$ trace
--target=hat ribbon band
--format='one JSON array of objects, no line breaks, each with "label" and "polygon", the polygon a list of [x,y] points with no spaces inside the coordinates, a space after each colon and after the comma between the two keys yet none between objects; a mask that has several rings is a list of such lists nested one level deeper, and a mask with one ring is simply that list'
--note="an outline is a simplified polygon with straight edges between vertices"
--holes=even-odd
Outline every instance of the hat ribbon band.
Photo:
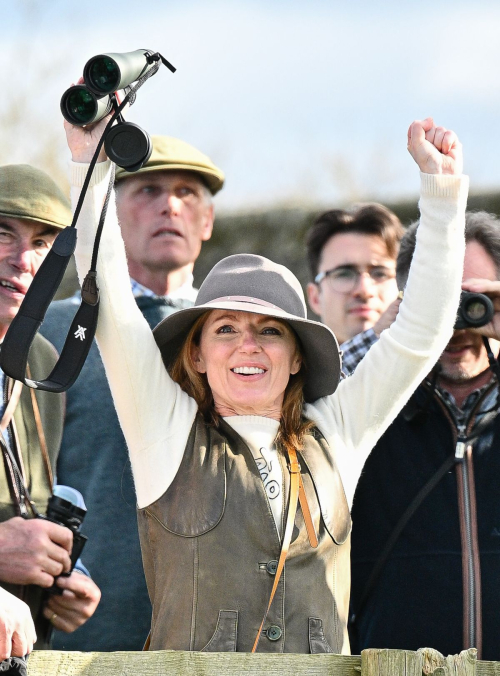
[{"label": "hat ribbon band", "polygon": [[270,308],[277,310],[283,311],[283,309],[273,304],[263,300],[257,298],[244,296],[225,296],[210,300],[206,305],[223,302],[242,302],[255,304]]}]

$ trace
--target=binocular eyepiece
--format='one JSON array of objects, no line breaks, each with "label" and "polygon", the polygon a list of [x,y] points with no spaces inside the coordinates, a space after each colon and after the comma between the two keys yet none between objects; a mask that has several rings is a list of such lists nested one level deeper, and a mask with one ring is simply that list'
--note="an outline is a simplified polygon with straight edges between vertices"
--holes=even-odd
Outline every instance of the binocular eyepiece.
[{"label": "binocular eyepiece", "polygon": [[477,328],[485,325],[492,321],[494,314],[494,308],[493,303],[489,297],[484,294],[480,293],[462,291],[454,329]]},{"label": "binocular eyepiece", "polygon": [[61,102],[61,110],[64,117],[67,121],[76,126],[84,126],[98,121],[105,117],[112,109],[112,104],[110,96],[99,98],[85,85],[76,85],[69,88],[63,95]]},{"label": "binocular eyepiece", "polygon": [[153,66],[154,62],[149,59],[154,53],[143,49],[125,53],[109,53],[92,57],[86,64],[83,71],[84,84],[72,86],[61,97],[61,112],[67,121],[76,126],[84,126],[98,121],[106,116],[112,109],[111,94],[119,90],[125,89],[135,82]]}]

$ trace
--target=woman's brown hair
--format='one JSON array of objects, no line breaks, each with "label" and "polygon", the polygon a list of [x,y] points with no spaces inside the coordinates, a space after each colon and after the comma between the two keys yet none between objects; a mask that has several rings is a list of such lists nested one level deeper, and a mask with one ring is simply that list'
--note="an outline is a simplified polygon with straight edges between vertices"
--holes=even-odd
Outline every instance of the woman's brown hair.
[{"label": "woman's brown hair", "polygon": [[[197,371],[193,359],[193,346],[199,346],[202,330],[211,311],[207,311],[196,320],[190,330],[179,353],[169,370],[170,375],[188,395],[195,399],[201,413],[208,424],[218,427],[221,419],[215,408],[213,396],[206,375]],[[297,349],[301,356],[302,362],[299,372],[291,376],[284,393],[279,431],[276,440],[277,444],[298,450],[302,448],[304,435],[314,424],[304,419],[303,414],[304,399],[303,394],[306,367],[299,339],[291,328],[295,340]]]}]

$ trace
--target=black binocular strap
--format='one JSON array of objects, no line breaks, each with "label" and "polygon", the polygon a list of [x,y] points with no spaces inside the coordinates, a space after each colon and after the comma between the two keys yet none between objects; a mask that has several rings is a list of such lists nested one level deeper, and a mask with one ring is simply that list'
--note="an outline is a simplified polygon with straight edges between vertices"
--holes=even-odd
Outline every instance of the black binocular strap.
[{"label": "black binocular strap", "polygon": [[0,368],[9,376],[24,383],[27,387],[58,393],[64,392],[73,384],[80,373],[89,351],[96,331],[99,308],[99,295],[96,279],[97,256],[106,213],[114,181],[114,164],[96,234],[91,265],[82,287],[82,301],[69,329],[60,357],[48,377],[42,380],[34,380],[26,376],[29,350],[45,316],[46,311],[60,284],[70,259],[75,250],[77,234],[75,228],[98,156],[108,132],[116,119],[121,118],[121,112],[128,103],[133,104],[137,90],[160,68],[160,59],[173,73],[176,69],[159,54],[150,54],[150,60],[157,62],[148,72],[141,76],[114,111],[106,126],[90,164],[74,214],[72,224],[60,233],[36,274],[15,317],[9,327],[0,351]]},{"label": "black binocular strap", "polygon": [[68,226],[59,234],[37,273],[36,279],[29,288],[18,312],[13,320],[5,337],[0,354],[0,366],[7,375],[31,387],[53,392],[62,392],[68,389],[76,379],[88,354],[96,330],[99,304],[94,272],[88,274],[82,290],[82,302],[73,320],[60,357],[52,371],[46,379],[38,381],[26,377],[28,356],[31,345],[42,323],[49,305],[60,283],[76,245],[76,230]]},{"label": "black binocular strap", "polygon": [[[60,233],[39,269],[36,276],[36,283],[32,283],[17,314],[14,318],[5,337],[0,354],[0,366],[7,375],[32,387],[54,392],[62,392],[74,382],[89,351],[97,323],[98,301],[92,304],[82,297],[82,303],[73,321],[60,358],[49,376],[40,382],[26,378],[28,355],[32,343],[42,323],[48,307],[61,281],[76,244],[76,230],[68,226]],[[75,374],[76,364],[79,368]]]}]

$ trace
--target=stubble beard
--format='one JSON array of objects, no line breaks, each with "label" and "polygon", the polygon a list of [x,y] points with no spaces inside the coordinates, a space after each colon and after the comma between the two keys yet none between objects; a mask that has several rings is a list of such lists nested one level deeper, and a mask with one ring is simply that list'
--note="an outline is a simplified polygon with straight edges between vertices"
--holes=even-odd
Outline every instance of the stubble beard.
[{"label": "stubble beard", "polygon": [[439,376],[440,380],[446,383],[446,382],[454,384],[461,384],[466,382],[470,380],[474,377],[464,368],[458,364],[453,370],[448,370],[440,361],[441,369]]}]

